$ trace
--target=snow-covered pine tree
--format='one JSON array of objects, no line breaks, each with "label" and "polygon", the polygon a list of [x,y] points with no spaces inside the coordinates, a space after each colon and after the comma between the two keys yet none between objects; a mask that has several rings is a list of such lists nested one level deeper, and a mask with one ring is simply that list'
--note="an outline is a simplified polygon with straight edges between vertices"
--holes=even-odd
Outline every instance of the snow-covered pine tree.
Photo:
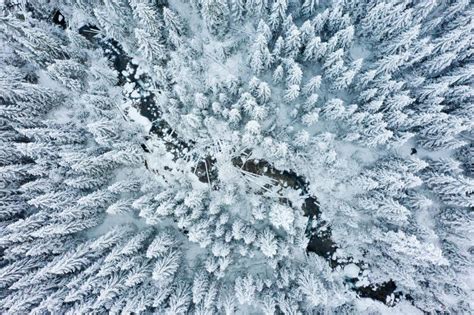
[{"label": "snow-covered pine tree", "polygon": [[472,4],[466,0],[451,2],[417,2],[217,0],[167,1],[130,0],[8,1],[1,2],[0,103],[0,251],[0,310],[5,313],[235,313],[411,313],[472,313],[470,274],[473,268],[469,234],[472,223],[473,188],[472,179]]}]

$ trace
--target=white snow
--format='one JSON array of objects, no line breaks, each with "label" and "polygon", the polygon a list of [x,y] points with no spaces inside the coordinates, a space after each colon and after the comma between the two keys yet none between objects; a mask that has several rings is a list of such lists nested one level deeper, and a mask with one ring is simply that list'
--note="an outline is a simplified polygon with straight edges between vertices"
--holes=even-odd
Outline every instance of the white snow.
[{"label": "white snow", "polygon": [[390,307],[378,301],[372,299],[366,298],[356,299],[356,307],[360,314],[372,314],[377,313],[383,315],[421,315],[425,314],[422,311],[415,307],[407,301],[401,301],[394,306]]},{"label": "white snow", "polygon": [[344,268],[344,273],[346,277],[351,278],[357,278],[360,271],[360,269],[356,264],[352,263],[347,265]]},{"label": "white snow", "polygon": [[144,229],[147,225],[144,219],[136,216],[131,213],[126,213],[122,214],[112,215],[108,214],[100,225],[88,231],[87,234],[91,237],[96,237],[101,235],[108,231],[111,227],[119,225],[127,224],[131,224],[135,225],[139,229]]},{"label": "white snow", "polygon": [[128,117],[133,121],[139,124],[143,130],[144,134],[148,134],[151,128],[152,128],[152,124],[149,119],[141,115],[135,107],[131,106],[129,107],[128,108]]},{"label": "white snow", "polygon": [[140,92],[139,94],[138,90],[135,89],[130,95],[131,98],[136,98],[134,99],[139,98],[140,98]]}]

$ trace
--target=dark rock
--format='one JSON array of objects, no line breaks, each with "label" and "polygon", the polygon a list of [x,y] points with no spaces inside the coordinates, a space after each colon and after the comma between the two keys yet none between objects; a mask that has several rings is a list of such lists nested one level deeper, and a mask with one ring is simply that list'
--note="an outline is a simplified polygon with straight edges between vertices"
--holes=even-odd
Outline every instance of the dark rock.
[{"label": "dark rock", "polygon": [[395,292],[398,288],[393,280],[389,281],[381,284],[372,285],[361,287],[356,288],[355,290],[360,297],[375,299],[384,303],[387,303],[387,298],[394,294],[395,301],[404,295],[400,292]]},{"label": "dark rock", "polygon": [[81,27],[78,29],[79,34],[86,38],[86,39],[90,41],[94,41],[96,35],[98,34],[99,30],[96,26],[88,24]]},{"label": "dark rock", "polygon": [[67,26],[65,18],[59,10],[55,10],[52,17],[53,23],[59,26],[63,29],[66,29]]}]

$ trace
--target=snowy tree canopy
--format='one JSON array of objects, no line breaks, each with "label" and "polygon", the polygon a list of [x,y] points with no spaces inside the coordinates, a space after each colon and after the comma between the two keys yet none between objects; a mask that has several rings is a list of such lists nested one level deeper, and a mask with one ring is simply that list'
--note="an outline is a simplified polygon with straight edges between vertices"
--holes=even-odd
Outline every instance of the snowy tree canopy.
[{"label": "snowy tree canopy", "polygon": [[466,314],[474,312],[473,261],[474,178],[473,173],[473,27],[474,6],[468,1],[213,0],[5,0],[0,2],[0,310],[1,314],[87,314],[91,313],[158,314]]}]

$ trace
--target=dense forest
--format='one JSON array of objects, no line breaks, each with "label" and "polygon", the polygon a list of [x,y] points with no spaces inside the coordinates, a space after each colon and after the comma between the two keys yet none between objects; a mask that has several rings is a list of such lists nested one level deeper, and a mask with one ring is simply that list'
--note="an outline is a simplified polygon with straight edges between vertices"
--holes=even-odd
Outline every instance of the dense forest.
[{"label": "dense forest", "polygon": [[457,314],[474,313],[474,223],[474,85],[474,4],[465,0],[1,0],[0,27],[0,314]]}]

